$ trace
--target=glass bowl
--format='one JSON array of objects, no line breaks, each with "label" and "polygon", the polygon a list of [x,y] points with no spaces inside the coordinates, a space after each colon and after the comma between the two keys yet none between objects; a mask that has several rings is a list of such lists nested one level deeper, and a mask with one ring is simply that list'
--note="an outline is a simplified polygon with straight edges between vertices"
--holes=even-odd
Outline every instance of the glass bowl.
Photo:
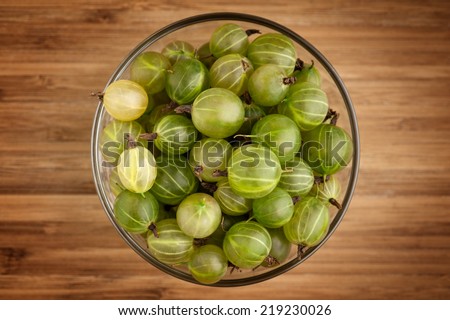
[{"label": "glass bowl", "polygon": [[[359,137],[356,116],[350,97],[343,82],[331,64],[314,46],[293,31],[275,22],[260,17],[237,13],[211,13],[190,17],[173,23],[152,34],[135,47],[115,70],[105,87],[117,80],[129,77],[129,67],[132,61],[141,53],[148,50],[159,51],[168,43],[175,40],[185,40],[198,47],[208,41],[213,30],[224,23],[231,22],[237,23],[245,29],[258,29],[261,33],[274,32],[284,34],[293,40],[299,57],[306,62],[313,60],[322,77],[322,88],[327,94],[330,106],[340,114],[339,121],[339,126],[343,128],[351,135],[354,151],[351,163],[337,175],[342,185],[341,210],[331,207],[330,212],[331,216],[329,229],[327,235],[318,245],[308,248],[300,259],[297,254],[297,249],[293,246],[289,257],[284,263],[272,268],[265,268],[261,267],[254,270],[233,270],[229,268],[225,277],[212,286],[240,286],[260,282],[278,276],[302,263],[314,254],[330,237],[337,228],[349,206],[356,185],[359,163]],[[110,189],[108,181],[111,167],[102,164],[102,157],[99,146],[99,138],[103,128],[111,119],[103,106],[102,102],[99,102],[94,120],[91,140],[92,164],[95,185],[102,205],[113,226],[132,249],[148,262],[164,272],[180,279],[199,284],[189,273],[186,267],[180,266],[169,266],[158,261],[147,251],[146,242],[141,236],[130,234],[117,224],[114,217],[113,206],[115,197]]]}]

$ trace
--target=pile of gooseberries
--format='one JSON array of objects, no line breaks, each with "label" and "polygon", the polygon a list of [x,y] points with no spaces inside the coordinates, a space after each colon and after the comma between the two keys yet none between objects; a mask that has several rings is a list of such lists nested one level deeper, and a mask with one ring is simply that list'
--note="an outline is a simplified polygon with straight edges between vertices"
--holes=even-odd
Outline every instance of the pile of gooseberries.
[{"label": "pile of gooseberries", "polygon": [[140,54],[130,65],[129,78],[112,82],[99,97],[112,120],[105,126],[100,138],[100,147],[104,163],[109,166],[109,187],[115,198],[114,213],[117,224],[127,231],[144,239],[149,253],[160,262],[172,266],[184,266],[198,283],[213,284],[235,270],[280,267],[295,251],[300,260],[305,249],[319,244],[327,234],[332,214],[330,205],[340,209],[341,186],[336,174],[344,169],[352,159],[353,147],[350,135],[337,124],[338,114],[330,108],[327,94],[322,88],[321,77],[317,67],[301,60],[291,39],[283,34],[273,33],[258,34],[258,30],[245,30],[235,23],[227,23],[213,30],[209,41],[197,47],[181,39],[167,44],[160,52],[150,51]]}]

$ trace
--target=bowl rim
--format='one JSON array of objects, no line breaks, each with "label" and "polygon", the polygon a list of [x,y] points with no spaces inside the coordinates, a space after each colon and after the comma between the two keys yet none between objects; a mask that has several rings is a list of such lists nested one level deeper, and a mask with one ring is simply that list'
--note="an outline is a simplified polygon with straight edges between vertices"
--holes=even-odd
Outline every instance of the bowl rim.
[{"label": "bowl rim", "polygon": [[124,59],[112,74],[105,87],[119,78],[135,58],[152,44],[165,36],[185,27],[206,22],[217,21],[239,21],[257,24],[281,33],[289,37],[306,50],[322,65],[331,77],[338,89],[345,104],[350,124],[354,151],[352,160],[352,164],[347,191],[343,198],[342,207],[336,214],[329,227],[327,234],[319,244],[305,251],[302,259],[293,259],[278,268],[270,269],[266,272],[239,279],[223,279],[213,284],[202,284],[198,282],[191,276],[177,269],[164,264],[154,258],[136,242],[132,236],[118,226],[114,219],[113,209],[107,199],[106,191],[102,186],[101,170],[98,154],[98,145],[101,120],[105,111],[101,100],[98,104],[93,123],[91,138],[91,163],[95,187],[101,203],[109,219],[119,234],[132,249],[145,260],[160,270],[182,280],[201,285],[221,287],[229,287],[249,285],[267,280],[288,271],[302,263],[315,253],[333,234],[342,220],[349,207],[357,182],[360,157],[360,149],[359,132],[355,110],[349,94],[342,80],[334,68],[321,52],[305,39],[290,29],[274,21],[258,16],[247,14],[231,12],[215,12],[192,16],[179,20],[164,27],[155,32],[139,43]]}]

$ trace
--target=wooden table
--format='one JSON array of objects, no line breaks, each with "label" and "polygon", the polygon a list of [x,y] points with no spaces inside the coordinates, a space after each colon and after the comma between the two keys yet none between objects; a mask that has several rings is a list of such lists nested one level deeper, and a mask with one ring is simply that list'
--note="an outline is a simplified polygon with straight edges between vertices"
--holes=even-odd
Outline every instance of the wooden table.
[{"label": "wooden table", "polygon": [[[265,6],[252,1],[237,5],[221,1],[101,1],[3,0],[0,7],[0,299],[200,299],[204,298],[325,299],[450,299],[450,6],[448,1],[267,1]],[[129,249],[107,220],[94,189],[90,163],[90,132],[97,101],[89,93],[102,89],[112,72],[127,53],[146,36],[173,21],[189,16],[212,11],[240,11],[272,19],[292,29],[314,44],[333,64],[344,80],[355,104],[361,133],[361,166],[358,186],[351,206],[338,230],[322,249],[300,267],[272,280],[251,286],[236,288],[208,288],[183,282],[154,269]]]}]

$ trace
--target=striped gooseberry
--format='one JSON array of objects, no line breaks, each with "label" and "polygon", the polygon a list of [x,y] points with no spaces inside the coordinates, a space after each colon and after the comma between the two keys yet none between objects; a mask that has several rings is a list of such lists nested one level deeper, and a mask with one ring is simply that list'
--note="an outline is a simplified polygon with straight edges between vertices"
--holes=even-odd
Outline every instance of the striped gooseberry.
[{"label": "striped gooseberry", "polygon": [[333,175],[326,177],[323,181],[319,183],[315,183],[311,190],[310,195],[316,197],[327,205],[333,205],[339,209],[343,208],[342,207],[338,200],[341,194],[341,185],[338,179]]},{"label": "striped gooseberry", "polygon": [[174,158],[167,156],[161,156],[156,159],[157,167],[157,175],[153,186],[150,191],[155,196],[157,200],[164,204],[171,205],[177,205],[187,196],[197,191],[198,185],[198,179],[195,177],[190,168],[185,157],[181,156]]},{"label": "striped gooseberry", "polygon": [[252,217],[263,226],[267,228],[277,228],[281,227],[291,219],[294,212],[294,205],[291,197],[285,190],[276,187],[272,192],[261,198],[253,200],[253,206]]},{"label": "striped gooseberry", "polygon": [[167,74],[165,87],[168,95],[172,100],[181,105],[192,103],[197,96],[209,86],[209,71],[198,59],[185,59],[184,60],[180,60],[174,64],[171,71]]},{"label": "striped gooseberry", "polygon": [[282,167],[283,170],[278,185],[278,187],[285,190],[293,197],[300,196],[304,196],[308,194],[313,186],[314,182],[314,174],[311,168],[300,157],[295,157],[295,158],[283,164]]},{"label": "striped gooseberry", "polygon": [[235,266],[239,268],[248,269],[254,268],[260,265],[266,258],[268,256],[272,246],[272,242],[269,232],[262,226],[258,223],[253,221],[246,221],[242,222],[238,222],[231,227],[226,234],[223,243],[223,250],[229,261]]},{"label": "striped gooseberry", "polygon": [[130,121],[138,119],[145,112],[148,105],[148,96],[144,88],[137,83],[130,80],[121,79],[111,83],[106,89],[104,93],[101,97],[104,106],[107,112],[115,119],[123,121]]},{"label": "striped gooseberry", "polygon": [[345,168],[351,161],[353,153],[353,146],[351,138],[345,130],[337,126],[329,124],[321,124],[312,130],[303,133],[303,143],[301,151],[303,159],[314,171],[322,175],[331,175]]},{"label": "striped gooseberry", "polygon": [[186,234],[195,238],[204,238],[212,234],[218,227],[221,221],[222,215],[220,207],[215,199],[211,196],[205,193],[195,193],[186,197],[179,205],[177,209],[176,218],[178,224],[181,230]]},{"label": "striped gooseberry", "polygon": [[235,94],[228,89],[220,88],[211,88],[200,93],[193,103],[191,113],[193,123],[199,132],[209,137],[216,138],[225,138],[235,134],[242,125],[244,120],[245,111],[241,99]]},{"label": "striped gooseberry", "polygon": [[210,79],[211,87],[216,87],[228,89],[240,97],[247,89],[248,79],[253,72],[253,67],[250,61],[245,57],[238,54],[229,54],[218,58],[211,67],[210,70]]},{"label": "striped gooseberry", "polygon": [[195,49],[189,42],[179,40],[175,40],[167,44],[162,50],[161,54],[168,59],[171,64],[174,64],[180,60],[191,59],[195,57]]},{"label": "striped gooseberry", "polygon": [[184,116],[176,114],[177,115],[167,115],[161,118],[155,125],[152,133],[140,135],[140,137],[153,141],[156,147],[164,153],[170,155],[179,155],[187,153],[192,148],[196,141],[198,133],[191,120]]},{"label": "striped gooseberry", "polygon": [[124,149],[128,149],[128,142],[130,138],[135,141],[140,145],[146,147],[148,142],[138,137],[145,132],[142,126],[137,121],[122,121],[113,119],[112,121],[108,123],[101,133],[99,143],[101,152],[105,161],[112,164],[116,165],[118,160]]},{"label": "striped gooseberry", "polygon": [[256,69],[264,65],[273,64],[280,66],[284,71],[284,73],[290,75],[294,70],[296,64],[297,56],[296,50],[294,44],[290,38],[282,34],[274,33],[268,33],[259,36],[248,46],[247,56],[253,64],[254,68]]},{"label": "striped gooseberry", "polygon": [[328,99],[326,93],[314,84],[307,82],[301,82],[303,83],[298,83],[289,88],[289,90],[285,98],[278,107],[278,112],[291,118],[298,126],[303,131],[309,131],[321,124],[324,120],[327,114],[329,108],[328,103]]},{"label": "striped gooseberry", "polygon": [[228,261],[222,249],[218,246],[209,244],[210,245],[205,245],[195,249],[188,263],[188,268],[192,276],[199,282],[205,284],[212,284],[217,282],[223,278],[227,271],[228,267]]},{"label": "striped gooseberry", "polygon": [[253,143],[259,143],[267,147],[276,154],[281,164],[282,163],[291,160],[300,149],[301,141],[301,133],[295,122],[286,116],[278,114],[271,114],[273,115],[268,115],[256,122],[252,129],[251,135]]},{"label": "striped gooseberry", "polygon": [[327,206],[321,201],[313,197],[305,197],[296,203],[293,216],[289,222],[283,226],[283,228],[286,238],[292,243],[304,247],[316,246],[326,235],[329,225],[329,211]]},{"label": "striped gooseberry", "polygon": [[189,155],[189,164],[194,173],[201,181],[214,182],[224,179],[224,177],[218,173],[226,171],[229,158],[231,157],[232,151],[232,147],[229,142],[223,139],[205,138],[194,144]]},{"label": "striped gooseberry", "polygon": [[194,239],[191,237],[183,233],[179,227],[175,219],[164,219],[166,220],[159,221],[157,225],[157,236],[153,233],[149,233],[147,240],[148,249],[152,256],[161,262],[170,265],[175,265],[188,262],[194,250]]},{"label": "striped gooseberry", "polygon": [[218,182],[216,191],[214,193],[214,197],[217,201],[222,210],[222,212],[231,216],[241,216],[249,212],[252,208],[252,200],[243,197],[235,193],[232,189],[227,179],[225,179]]},{"label": "striped gooseberry", "polygon": [[162,91],[165,87],[166,73],[171,67],[170,61],[163,55],[161,53],[149,51],[150,52],[144,52],[134,59],[130,67],[130,80],[131,80],[139,84],[145,89],[148,94],[154,94]]},{"label": "striped gooseberry", "polygon": [[152,132],[156,123],[163,117],[167,115],[175,115],[177,114],[174,107],[169,104],[162,104],[153,108],[151,112],[144,118],[145,114],[144,115],[144,116],[140,118],[139,122],[147,132]]},{"label": "striped gooseberry", "polygon": [[141,146],[136,146],[126,150],[120,155],[118,165],[118,174],[121,182],[127,190],[137,193],[143,193],[149,190],[153,186],[157,173],[155,158],[149,150]]},{"label": "striped gooseberry", "polygon": [[249,43],[248,35],[244,29],[238,25],[231,23],[227,23],[215,29],[212,34],[209,43],[210,50],[214,57],[219,58],[228,54],[235,53],[242,55],[246,54]]},{"label": "striped gooseberry", "polygon": [[231,226],[238,222],[244,221],[249,219],[249,216],[247,214],[236,216],[229,215],[225,214],[222,214],[222,217],[221,222],[217,229],[209,236],[206,239],[206,244],[213,244],[222,247],[226,232],[231,228]]},{"label": "striped gooseberry", "polygon": [[295,82],[294,78],[288,77],[283,68],[274,64],[267,64],[260,67],[253,72],[248,81],[248,91],[253,101],[258,105],[264,107],[269,107],[277,105],[284,99],[289,89],[289,86]]},{"label": "striped gooseberry", "polygon": [[245,198],[253,199],[260,198],[270,193],[278,184],[281,174],[281,166],[277,157],[270,149],[260,145],[251,144],[238,147],[233,153],[228,165],[228,180],[233,191],[237,194]]},{"label": "striped gooseberry", "polygon": [[148,192],[140,194],[131,192],[126,189],[119,194],[114,203],[114,216],[119,225],[123,227],[127,232],[140,234],[146,232],[149,230],[154,230],[155,226],[154,223],[158,220],[159,206],[158,201]]}]

